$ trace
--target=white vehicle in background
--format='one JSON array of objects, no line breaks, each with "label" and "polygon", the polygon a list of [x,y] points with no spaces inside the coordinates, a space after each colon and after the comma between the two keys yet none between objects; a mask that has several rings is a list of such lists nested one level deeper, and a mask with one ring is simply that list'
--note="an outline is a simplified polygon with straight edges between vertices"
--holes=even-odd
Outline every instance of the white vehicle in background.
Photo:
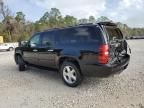
[{"label": "white vehicle in background", "polygon": [[16,43],[0,43],[0,51],[5,51],[3,50],[7,51],[11,51],[13,50],[17,47]]}]

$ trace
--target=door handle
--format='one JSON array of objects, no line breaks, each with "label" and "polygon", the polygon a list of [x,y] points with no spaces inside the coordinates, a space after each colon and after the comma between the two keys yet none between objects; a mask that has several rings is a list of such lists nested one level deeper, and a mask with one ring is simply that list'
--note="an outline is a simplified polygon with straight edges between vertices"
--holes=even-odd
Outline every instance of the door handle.
[{"label": "door handle", "polygon": [[34,48],[33,52],[37,52],[39,50],[35,49]]},{"label": "door handle", "polygon": [[49,50],[47,51],[49,52],[51,52],[55,51],[51,49]]}]

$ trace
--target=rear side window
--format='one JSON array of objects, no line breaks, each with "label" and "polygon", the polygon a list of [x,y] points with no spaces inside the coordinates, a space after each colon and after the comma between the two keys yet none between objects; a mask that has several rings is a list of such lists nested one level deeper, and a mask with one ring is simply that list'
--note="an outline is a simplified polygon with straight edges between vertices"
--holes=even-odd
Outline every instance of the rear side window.
[{"label": "rear side window", "polygon": [[100,41],[101,39],[101,34],[102,36],[100,29],[98,27],[94,26],[90,27],[82,27],[70,28],[58,31],[57,32],[58,38],[57,36],[57,40],[56,38],[57,42],[62,43],[72,43],[81,42],[96,41]]},{"label": "rear side window", "polygon": [[113,27],[106,27],[106,30],[108,34],[109,38],[109,40],[122,39],[123,37],[121,32],[120,29]]},{"label": "rear side window", "polygon": [[52,47],[54,44],[54,32],[46,32],[42,34],[41,45],[44,47]]},{"label": "rear side window", "polygon": [[85,41],[99,41],[101,37],[99,36],[101,36],[101,32],[99,28],[97,27],[80,27],[75,29],[76,33],[74,34],[73,35],[81,39],[79,40],[82,41],[84,41],[82,39],[85,39]]}]

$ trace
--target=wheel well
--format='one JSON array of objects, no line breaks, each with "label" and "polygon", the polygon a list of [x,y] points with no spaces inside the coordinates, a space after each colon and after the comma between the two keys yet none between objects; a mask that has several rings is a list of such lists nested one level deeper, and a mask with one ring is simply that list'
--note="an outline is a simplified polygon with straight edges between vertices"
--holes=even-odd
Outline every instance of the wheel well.
[{"label": "wheel well", "polygon": [[19,54],[15,54],[15,57],[20,56],[22,55]]},{"label": "wheel well", "polygon": [[12,47],[7,48],[10,50],[11,49],[15,49]]},{"label": "wheel well", "polygon": [[64,62],[66,61],[74,63],[80,70],[81,73],[81,69],[79,63],[76,59],[69,57],[62,57],[61,59],[60,57],[59,64],[59,69],[63,63]]}]

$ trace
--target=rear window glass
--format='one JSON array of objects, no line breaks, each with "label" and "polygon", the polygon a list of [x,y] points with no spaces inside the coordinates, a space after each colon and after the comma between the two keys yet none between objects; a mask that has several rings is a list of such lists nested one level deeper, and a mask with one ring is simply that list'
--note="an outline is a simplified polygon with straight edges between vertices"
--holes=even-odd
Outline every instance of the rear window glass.
[{"label": "rear window glass", "polygon": [[57,36],[57,40],[56,38],[57,42],[62,43],[73,43],[80,42],[95,41],[100,41],[101,39],[101,34],[102,36],[100,29],[98,27],[92,26],[94,27],[82,27],[70,28],[58,31],[57,32],[58,38]]},{"label": "rear window glass", "polygon": [[106,27],[106,30],[108,34],[109,38],[109,40],[122,39],[123,37],[121,32],[120,29],[112,27]]}]

